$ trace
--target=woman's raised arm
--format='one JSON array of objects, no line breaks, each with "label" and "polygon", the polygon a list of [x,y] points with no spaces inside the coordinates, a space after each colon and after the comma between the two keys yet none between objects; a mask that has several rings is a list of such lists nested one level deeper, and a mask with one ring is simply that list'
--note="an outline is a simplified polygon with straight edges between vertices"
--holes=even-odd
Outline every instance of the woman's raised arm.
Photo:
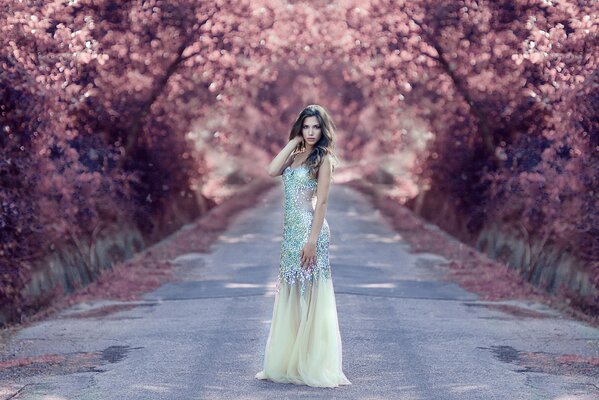
[{"label": "woman's raised arm", "polygon": [[285,146],[266,168],[268,175],[273,177],[281,175],[284,169],[289,165],[291,158],[293,150],[297,147],[297,145],[303,141],[303,138],[300,136],[296,136],[288,142]]}]

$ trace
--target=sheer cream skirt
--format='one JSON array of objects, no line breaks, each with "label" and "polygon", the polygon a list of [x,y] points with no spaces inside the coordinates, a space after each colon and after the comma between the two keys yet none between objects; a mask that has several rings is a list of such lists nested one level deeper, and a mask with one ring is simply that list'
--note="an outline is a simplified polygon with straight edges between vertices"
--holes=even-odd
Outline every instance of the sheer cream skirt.
[{"label": "sheer cream skirt", "polygon": [[289,284],[284,281],[279,282],[279,289],[275,296],[272,320],[265,350],[263,370],[257,373],[255,377],[281,383],[289,383],[320,387],[334,387],[352,384],[342,372],[342,344],[339,330],[335,298],[332,279],[319,279],[312,282],[307,283],[304,296],[300,294],[299,284]]}]

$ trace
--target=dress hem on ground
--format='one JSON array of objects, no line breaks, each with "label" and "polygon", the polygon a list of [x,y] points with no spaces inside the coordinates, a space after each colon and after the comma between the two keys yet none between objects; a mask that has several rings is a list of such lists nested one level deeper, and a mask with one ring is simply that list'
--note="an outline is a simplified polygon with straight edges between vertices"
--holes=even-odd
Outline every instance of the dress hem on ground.
[{"label": "dress hem on ground", "polygon": [[342,371],[342,348],[332,279],[323,278],[309,282],[306,288],[306,294],[302,296],[299,285],[279,281],[279,289],[276,293],[271,325],[265,352],[263,370],[256,374],[254,378],[281,383],[288,383],[318,387],[337,387],[341,385],[350,385],[351,383]]}]

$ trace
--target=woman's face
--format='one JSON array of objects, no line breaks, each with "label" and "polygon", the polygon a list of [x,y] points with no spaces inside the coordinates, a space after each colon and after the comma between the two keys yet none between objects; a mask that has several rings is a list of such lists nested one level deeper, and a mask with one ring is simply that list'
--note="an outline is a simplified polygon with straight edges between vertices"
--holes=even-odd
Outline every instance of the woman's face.
[{"label": "woman's face", "polygon": [[305,142],[308,147],[314,146],[321,136],[321,127],[317,117],[313,116],[309,116],[304,119],[302,127],[302,134],[304,138]]}]

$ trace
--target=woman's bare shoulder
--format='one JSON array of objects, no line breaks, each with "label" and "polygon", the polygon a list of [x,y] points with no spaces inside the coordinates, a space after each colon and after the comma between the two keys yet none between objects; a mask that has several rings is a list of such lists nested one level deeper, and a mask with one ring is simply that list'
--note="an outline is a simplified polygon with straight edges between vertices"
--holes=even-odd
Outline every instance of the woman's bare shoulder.
[{"label": "woman's bare shoulder", "polygon": [[333,163],[333,159],[331,155],[330,154],[326,154],[322,159],[321,165],[331,166]]}]

